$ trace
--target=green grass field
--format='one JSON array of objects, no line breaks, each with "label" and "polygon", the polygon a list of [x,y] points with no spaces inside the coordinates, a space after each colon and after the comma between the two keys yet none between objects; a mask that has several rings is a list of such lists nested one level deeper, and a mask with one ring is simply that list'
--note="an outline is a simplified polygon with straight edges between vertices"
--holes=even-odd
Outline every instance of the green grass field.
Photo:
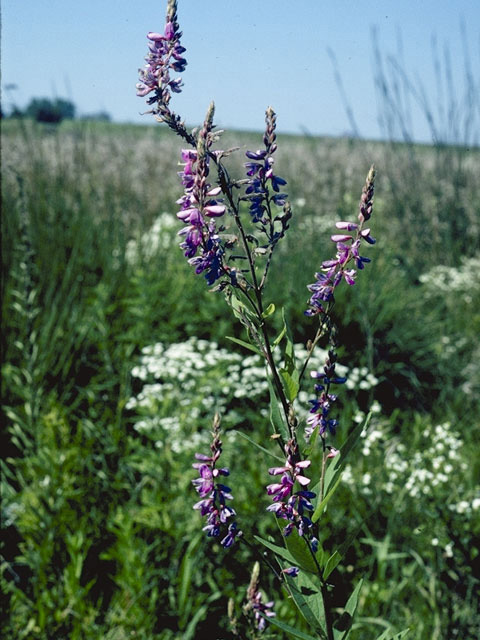
[{"label": "green grass field", "polygon": [[[207,447],[213,412],[222,411],[225,456],[235,491],[235,507],[243,528],[267,536],[276,529],[274,518],[266,511],[269,455],[253,452],[247,437],[269,448],[268,399],[257,360],[224,336],[244,336],[220,293],[210,293],[202,277],[195,277],[178,247],[176,212],[182,189],[177,176],[181,143],[162,127],[73,122],[50,128],[13,120],[2,122],[2,398],[5,423],[2,491],[4,637],[89,640],[230,638],[226,603],[232,597],[240,611],[256,554],[244,544],[228,552],[204,536],[191,481],[193,454]],[[352,459],[336,501],[329,508],[323,544],[328,549],[332,535],[358,535],[342,565],[332,575],[339,611],[358,579],[364,578],[353,640],[375,638],[385,629],[409,629],[412,640],[473,640],[480,636],[480,460],[477,449],[480,436],[480,150],[328,138],[279,136],[276,167],[287,180],[294,218],[269,274],[267,297],[284,309],[299,351],[311,335],[311,323],[303,314],[315,272],[332,252],[330,238],[335,222],[353,216],[370,163],[378,168],[372,227],[377,244],[371,253],[372,261],[354,288],[339,294],[335,312],[341,326],[339,361],[349,372],[349,384],[340,392],[341,425],[338,442],[372,409],[372,421]],[[293,605],[266,573],[261,584],[283,622],[307,630]],[[240,146],[231,159],[232,174],[241,175],[244,150],[261,146],[260,133],[225,133],[221,147]],[[309,397],[306,390],[298,396],[306,412]]]}]

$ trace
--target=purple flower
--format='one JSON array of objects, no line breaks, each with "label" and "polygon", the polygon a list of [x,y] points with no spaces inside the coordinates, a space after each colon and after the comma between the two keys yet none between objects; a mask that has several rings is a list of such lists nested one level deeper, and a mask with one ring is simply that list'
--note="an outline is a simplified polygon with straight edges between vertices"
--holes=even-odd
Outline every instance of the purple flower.
[{"label": "purple flower", "polygon": [[[310,466],[310,460],[298,460],[298,447],[293,441],[289,441],[284,448],[287,456],[285,466],[269,468],[269,474],[275,476],[281,476],[280,481],[267,486],[267,494],[273,497],[273,504],[268,506],[267,510],[274,513],[277,518],[287,520],[287,524],[283,531],[283,536],[289,536],[295,527],[300,535],[304,535],[312,526],[312,522],[305,512],[312,512],[314,508],[310,500],[315,498],[316,494],[306,489],[311,480],[304,475],[304,470]],[[296,482],[300,485],[300,489],[294,491]]]},{"label": "purple flower", "polygon": [[[193,508],[200,511],[202,517],[206,517],[207,524],[203,527],[209,537],[216,537],[220,536],[228,520],[235,515],[235,510],[226,503],[233,498],[230,488],[217,480],[222,476],[228,476],[230,471],[226,468],[217,468],[216,464],[222,452],[222,443],[219,437],[220,420],[216,414],[213,425],[213,440],[210,447],[211,455],[196,453],[195,457],[198,462],[193,463],[193,468],[197,469],[200,477],[191,481],[197,492],[202,499],[195,504]],[[225,537],[221,541],[221,545],[226,548],[232,546],[236,537],[240,537],[242,533],[237,527],[236,522],[232,521],[228,526]]]},{"label": "purple flower", "polygon": [[253,609],[256,624],[258,629],[262,631],[266,628],[267,622],[266,618],[275,617],[275,613],[272,609],[274,605],[274,601],[263,602],[262,594],[259,589],[259,580],[260,566],[258,562],[255,562],[249,586],[247,592],[247,603],[244,610],[247,612]]},{"label": "purple flower", "polygon": [[360,256],[359,251],[362,239],[369,244],[375,244],[375,239],[370,236],[370,229],[363,227],[364,222],[370,218],[373,206],[374,184],[375,171],[372,165],[367,177],[360,201],[358,218],[359,222],[342,221],[335,223],[338,230],[355,232],[355,236],[345,233],[333,234],[330,239],[336,244],[336,258],[322,262],[322,271],[315,274],[316,281],[307,287],[312,293],[309,302],[309,308],[305,311],[305,315],[310,316],[326,313],[325,303],[333,303],[335,289],[343,279],[351,286],[355,284],[356,270],[352,268],[347,268],[348,263],[353,262],[358,270],[362,270],[365,264],[371,262],[369,258]]},{"label": "purple flower", "polygon": [[332,405],[336,402],[337,396],[329,392],[332,384],[342,384],[346,382],[346,378],[335,375],[335,368],[337,356],[334,350],[330,348],[322,371],[315,371],[311,372],[311,376],[318,382],[315,385],[315,390],[319,394],[316,399],[309,401],[312,405],[305,430],[305,435],[308,440],[318,427],[319,433],[323,438],[328,431],[334,436],[339,422],[329,416]]},{"label": "purple flower", "polygon": [[299,573],[299,569],[296,567],[293,566],[282,570],[282,574],[283,573],[291,577],[297,577]]},{"label": "purple flower", "polygon": [[209,108],[204,125],[198,136],[197,150],[182,150],[183,169],[179,175],[185,190],[184,195],[176,202],[182,206],[176,216],[187,225],[178,232],[184,239],[180,244],[189,263],[194,267],[197,274],[204,273],[208,284],[212,284],[224,274],[228,273],[230,269],[226,264],[224,257],[225,251],[217,231],[215,219],[222,217],[226,211],[226,207],[217,197],[221,191],[220,187],[212,187],[207,181],[209,173],[209,160],[208,148],[211,143],[211,138],[210,134],[213,127],[213,119],[214,107],[212,102]]},{"label": "purple flower", "polygon": [[241,535],[242,533],[237,527],[237,522],[232,522],[228,528],[228,532],[224,539],[221,541],[221,545],[225,548],[228,548],[232,546],[234,542],[237,535]]},{"label": "purple flower", "polygon": [[272,156],[277,148],[276,141],[276,115],[270,106],[266,112],[266,128],[263,140],[266,148],[255,151],[246,150],[246,156],[250,161],[245,164],[246,174],[249,179],[244,198],[249,202],[249,211],[253,222],[266,225],[268,221],[272,222],[270,208],[272,203],[278,206],[285,206],[288,195],[280,192],[280,188],[287,183],[284,179],[274,174],[273,170],[274,160]]},{"label": "purple flower", "polygon": [[147,103],[152,104],[157,103],[159,111],[168,110],[168,104],[171,98],[171,92],[177,93],[181,91],[182,82],[180,78],[171,78],[170,70],[180,74],[185,70],[187,62],[183,55],[185,49],[180,43],[181,34],[177,20],[177,0],[169,0],[165,27],[163,33],[150,32],[146,35],[149,41],[145,67],[139,70],[139,81],[136,86],[138,96],[145,97],[153,92],[155,94],[148,98]]}]

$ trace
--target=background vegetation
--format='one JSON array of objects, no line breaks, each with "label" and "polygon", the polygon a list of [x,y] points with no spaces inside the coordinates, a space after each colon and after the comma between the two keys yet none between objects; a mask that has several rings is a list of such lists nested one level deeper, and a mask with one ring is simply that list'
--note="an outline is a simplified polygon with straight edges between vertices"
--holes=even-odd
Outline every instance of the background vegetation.
[{"label": "background vegetation", "polygon": [[[203,280],[193,275],[177,246],[175,212],[181,189],[176,176],[180,144],[163,128],[66,121],[54,129],[26,120],[3,121],[2,236],[3,410],[6,423],[2,487],[4,637],[96,639],[229,637],[226,602],[231,596],[240,611],[256,552],[242,545],[231,552],[204,538],[191,484],[193,452],[205,448],[214,410],[222,409],[226,462],[231,467],[237,514],[243,529],[275,534],[275,522],[265,510],[270,457],[255,453],[238,431],[259,443],[268,443],[267,396],[259,381],[258,363],[224,338],[242,334],[219,294],[209,293]],[[335,221],[353,216],[370,162],[378,165],[373,231],[378,240],[369,266],[355,287],[337,298],[337,315],[341,320],[342,361],[352,380],[342,394],[340,444],[351,426],[373,407],[374,417],[346,477],[338,500],[330,509],[323,541],[358,533],[345,564],[331,575],[339,610],[359,578],[365,579],[354,638],[377,637],[382,629],[410,627],[412,639],[474,639],[479,635],[480,533],[479,457],[480,331],[480,151],[469,144],[420,146],[409,141],[382,143],[359,140],[279,136],[278,171],[287,178],[295,216],[269,277],[268,294],[285,310],[300,349],[312,333],[311,323],[303,314],[313,273],[333,250],[329,237]],[[293,607],[265,572],[261,583],[282,621],[302,627]],[[243,133],[222,137],[222,147],[242,146],[232,160],[232,173],[241,171],[244,148],[258,148],[259,135]]]}]

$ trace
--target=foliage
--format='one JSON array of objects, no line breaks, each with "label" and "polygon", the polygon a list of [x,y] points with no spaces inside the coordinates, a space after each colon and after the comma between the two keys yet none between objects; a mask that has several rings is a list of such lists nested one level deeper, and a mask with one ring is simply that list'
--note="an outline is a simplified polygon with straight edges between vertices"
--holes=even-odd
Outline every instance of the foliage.
[{"label": "foliage", "polygon": [[68,100],[57,98],[53,100],[46,98],[33,98],[27,106],[25,110],[24,115],[32,118],[38,122],[55,124],[60,122],[65,119],[74,119],[76,109],[74,104]]}]

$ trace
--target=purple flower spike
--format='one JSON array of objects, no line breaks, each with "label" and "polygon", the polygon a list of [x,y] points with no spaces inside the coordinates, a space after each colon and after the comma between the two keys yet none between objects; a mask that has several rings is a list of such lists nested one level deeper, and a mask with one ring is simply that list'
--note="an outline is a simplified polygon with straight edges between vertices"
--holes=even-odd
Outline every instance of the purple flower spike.
[{"label": "purple flower spike", "polygon": [[265,145],[265,149],[253,151],[247,150],[246,155],[250,162],[245,163],[246,174],[249,179],[244,198],[250,202],[249,209],[253,223],[260,223],[265,226],[271,218],[270,208],[272,203],[277,206],[285,206],[287,201],[287,195],[280,192],[280,188],[287,183],[284,179],[273,174],[274,159],[272,156],[277,148],[276,141],[276,115],[270,106],[266,112],[266,128],[263,140]]},{"label": "purple flower spike", "polygon": [[207,113],[204,125],[199,134],[197,147],[196,151],[182,150],[183,171],[179,173],[180,178],[185,189],[184,195],[177,203],[181,205],[181,209],[176,216],[187,225],[178,234],[184,238],[180,245],[190,264],[194,267],[197,274],[204,273],[208,284],[212,284],[223,275],[227,275],[231,269],[225,263],[224,248],[218,234],[215,219],[225,215],[226,207],[217,197],[222,190],[217,187],[212,187],[207,181],[209,173],[209,158],[208,148],[211,143],[211,132],[213,128],[214,106],[212,102]]},{"label": "purple flower spike", "polygon": [[333,303],[334,299],[334,291],[343,279],[350,285],[355,285],[355,269],[347,269],[349,262],[354,262],[358,270],[362,270],[370,260],[359,255],[359,249],[362,239],[369,244],[375,244],[375,239],[371,237],[369,228],[363,228],[364,222],[370,218],[373,207],[375,169],[372,164],[362,194],[360,203],[359,224],[347,221],[341,221],[336,223],[337,230],[356,231],[356,236],[345,234],[333,234],[330,239],[337,244],[337,253],[335,259],[326,260],[322,264],[322,272],[315,274],[316,282],[307,287],[312,293],[309,302],[309,308],[304,312],[307,317],[326,313],[324,302]]},{"label": "purple flower spike", "polygon": [[[267,507],[268,511],[275,513],[277,518],[287,520],[287,524],[283,531],[283,536],[288,537],[295,527],[300,535],[304,535],[313,526],[311,521],[304,512],[312,512],[314,508],[310,500],[316,497],[315,493],[305,489],[311,480],[304,475],[304,471],[312,463],[308,460],[299,460],[298,447],[292,440],[285,445],[285,452],[287,457],[285,466],[269,468],[269,474],[275,476],[281,475],[280,482],[268,485],[267,494],[273,496],[273,503]],[[300,490],[294,491],[296,482],[300,485]]]},{"label": "purple flower spike", "polygon": [[139,70],[139,81],[136,86],[138,96],[143,97],[153,93],[147,100],[148,105],[158,104],[152,113],[160,113],[160,117],[171,115],[168,107],[171,97],[171,92],[177,93],[181,91],[182,82],[180,78],[171,78],[170,70],[179,73],[184,71],[187,64],[186,60],[182,55],[186,50],[180,43],[181,34],[177,20],[177,0],[169,0],[168,4],[166,22],[164,33],[149,32],[147,36],[149,43],[149,51],[145,59],[147,63],[144,68]]},{"label": "purple flower spike", "polygon": [[259,631],[263,631],[267,624],[266,618],[275,617],[276,613],[272,610],[274,605],[274,601],[263,602],[262,594],[259,589],[259,582],[260,566],[258,562],[255,562],[253,569],[249,586],[247,592],[247,603],[244,609],[246,613],[253,611],[256,624]]},{"label": "purple flower spike", "polygon": [[315,390],[320,394],[317,398],[310,401],[312,405],[305,430],[305,435],[308,440],[318,427],[319,434],[324,438],[328,432],[332,435],[335,435],[338,425],[338,421],[330,417],[330,411],[337,398],[337,396],[329,392],[332,384],[342,384],[346,382],[346,378],[335,375],[335,368],[337,357],[334,350],[330,348],[322,371],[315,371],[311,372],[311,376],[322,384],[315,384]]},{"label": "purple flower spike", "polygon": [[220,543],[225,549],[233,545],[237,537],[241,537],[242,533],[237,527],[236,521],[232,521],[226,529],[227,521],[236,514],[234,509],[225,502],[233,499],[230,488],[218,482],[219,476],[228,476],[230,471],[226,468],[217,468],[216,464],[222,452],[222,443],[219,437],[220,425],[220,419],[216,414],[213,425],[213,440],[210,447],[212,455],[210,456],[197,452],[194,457],[201,462],[195,462],[192,466],[198,470],[200,477],[191,481],[202,500],[196,503],[193,508],[200,511],[202,517],[207,517],[207,524],[203,528],[208,537],[218,537],[226,533]]}]

